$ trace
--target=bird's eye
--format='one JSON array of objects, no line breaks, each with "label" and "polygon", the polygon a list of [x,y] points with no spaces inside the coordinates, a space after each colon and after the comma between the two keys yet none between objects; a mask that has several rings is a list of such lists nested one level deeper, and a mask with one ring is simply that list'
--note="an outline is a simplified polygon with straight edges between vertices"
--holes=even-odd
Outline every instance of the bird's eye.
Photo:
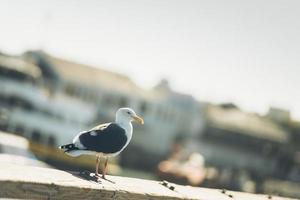
[{"label": "bird's eye", "polygon": [[131,114],[129,111],[126,113],[130,115]]}]

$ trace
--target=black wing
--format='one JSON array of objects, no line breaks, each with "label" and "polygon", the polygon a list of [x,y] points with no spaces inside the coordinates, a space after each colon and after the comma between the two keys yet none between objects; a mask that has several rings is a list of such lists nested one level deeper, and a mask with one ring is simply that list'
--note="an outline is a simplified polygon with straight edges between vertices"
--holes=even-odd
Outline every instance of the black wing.
[{"label": "black wing", "polygon": [[119,151],[123,148],[127,141],[127,137],[125,133],[125,130],[115,123],[111,123],[106,126],[98,126],[102,128],[97,129],[95,128],[89,131],[85,132],[79,136],[79,140],[81,144],[85,146],[87,150],[104,153],[115,153]]}]

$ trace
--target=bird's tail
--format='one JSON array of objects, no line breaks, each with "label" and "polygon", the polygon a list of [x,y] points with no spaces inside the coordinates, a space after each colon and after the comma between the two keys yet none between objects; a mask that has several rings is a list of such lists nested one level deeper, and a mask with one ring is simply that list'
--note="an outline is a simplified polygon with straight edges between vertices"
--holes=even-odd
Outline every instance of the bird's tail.
[{"label": "bird's tail", "polygon": [[78,148],[72,143],[68,144],[60,146],[59,145],[59,149],[65,150],[63,151],[66,153],[74,150],[78,150]]}]

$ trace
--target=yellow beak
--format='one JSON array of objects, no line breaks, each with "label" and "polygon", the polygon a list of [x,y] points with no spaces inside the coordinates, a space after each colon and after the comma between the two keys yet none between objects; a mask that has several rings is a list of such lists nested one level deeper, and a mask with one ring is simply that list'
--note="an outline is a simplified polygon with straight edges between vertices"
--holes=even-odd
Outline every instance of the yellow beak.
[{"label": "yellow beak", "polygon": [[140,124],[144,124],[144,121],[141,117],[137,116],[133,116],[133,120],[138,123]]}]

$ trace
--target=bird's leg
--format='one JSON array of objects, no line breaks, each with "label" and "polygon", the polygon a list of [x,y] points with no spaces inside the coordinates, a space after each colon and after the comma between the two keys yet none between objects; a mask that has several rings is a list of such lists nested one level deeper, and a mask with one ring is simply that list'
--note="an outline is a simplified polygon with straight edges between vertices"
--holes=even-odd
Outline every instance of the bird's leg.
[{"label": "bird's leg", "polygon": [[104,165],[104,169],[102,174],[102,178],[105,179],[107,178],[105,177],[107,170],[108,159],[106,156],[105,164]]},{"label": "bird's leg", "polygon": [[100,157],[101,156],[97,155],[96,160],[96,167],[95,176],[99,176],[98,170],[99,168],[100,161]]},{"label": "bird's leg", "polygon": [[115,182],[111,180],[107,179],[105,175],[106,175],[108,162],[108,158],[106,156],[106,158],[103,171],[102,176],[103,179],[108,181],[114,184],[115,184]]}]

